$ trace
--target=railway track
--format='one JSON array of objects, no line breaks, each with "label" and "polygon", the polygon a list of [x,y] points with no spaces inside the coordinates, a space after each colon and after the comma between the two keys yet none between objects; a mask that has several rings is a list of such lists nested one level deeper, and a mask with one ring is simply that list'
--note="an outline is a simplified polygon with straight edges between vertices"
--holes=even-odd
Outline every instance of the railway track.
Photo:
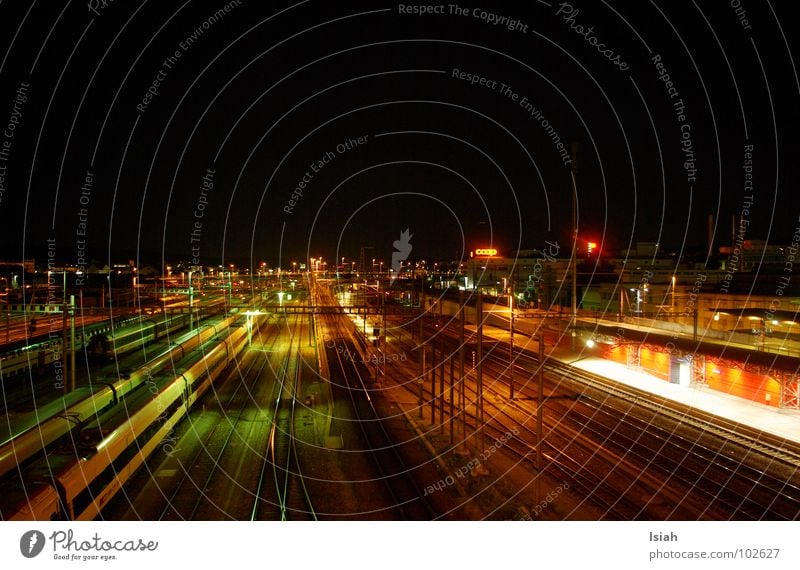
[{"label": "railway track", "polygon": [[[594,506],[603,509],[608,517],[628,520],[656,518],[703,518],[796,519],[800,510],[797,484],[746,464],[743,459],[759,454],[770,462],[794,463],[793,453],[781,445],[753,444],[764,439],[760,433],[749,437],[725,427],[707,428],[708,414],[692,417],[688,408],[658,416],[664,409],[666,402],[652,403],[642,394],[633,394],[609,382],[556,363],[545,365],[551,385],[564,390],[568,383],[576,400],[568,406],[554,399],[547,405],[561,407],[558,421],[545,414],[547,471],[583,493]],[[509,425],[520,427],[521,433],[510,440],[505,446],[522,458],[529,458],[536,440],[526,422],[535,416],[535,408],[527,409],[490,388],[483,393],[494,397],[485,399],[492,419],[485,428],[485,434],[507,435]],[[489,349],[484,365],[499,379],[507,378],[507,350]],[[536,372],[539,360],[519,351],[514,361],[534,367],[514,366],[529,377]],[[739,453],[731,457],[721,452],[720,438],[728,448],[735,444]],[[623,411],[608,404],[620,400],[629,404]],[[524,398],[531,389],[527,385],[519,394]],[[472,386],[467,382],[474,401],[476,395]],[[688,431],[695,431],[691,436],[677,436]],[[716,438],[716,450],[708,442]],[[475,425],[474,414],[466,412]],[[649,418],[639,417],[644,412]]]},{"label": "railway track", "polygon": [[327,322],[333,333],[333,346],[328,347],[328,351],[332,383],[335,377],[349,397],[354,415],[364,446],[368,450],[375,468],[398,517],[404,520],[434,520],[437,514],[422,491],[393,439],[389,433],[370,395],[365,379],[367,373],[365,368],[357,366],[353,359],[347,359],[343,355],[359,354],[349,331],[341,322],[345,317],[330,315]]},{"label": "railway track", "polygon": [[[203,415],[219,414],[220,418],[202,438],[186,461],[180,463],[180,478],[173,486],[157,519],[162,520],[205,520],[222,518],[236,520],[246,519],[246,512],[234,513],[235,509],[216,497],[215,482],[224,482],[223,488],[237,490],[243,493],[253,493],[252,488],[238,480],[231,480],[229,472],[223,467],[233,458],[239,457],[230,471],[239,472],[244,462],[242,450],[234,447],[245,447],[246,451],[257,454],[259,461],[267,462],[266,455],[249,444],[253,439],[253,432],[266,434],[271,420],[260,405],[254,413],[252,406],[254,401],[261,402],[272,396],[263,391],[263,382],[259,382],[270,362],[268,358],[260,358],[254,352],[247,368],[236,382],[227,382],[220,390],[213,393],[213,399],[205,404],[202,414],[193,421],[200,423]],[[265,352],[273,352],[280,335],[278,330],[271,330],[267,327],[269,332],[266,341],[271,343]],[[259,449],[266,449],[266,435],[260,443]]]},{"label": "railway track", "polygon": [[[299,344],[302,339],[293,332],[277,386],[278,393],[275,402],[269,436],[268,458],[262,464],[256,488],[257,490],[250,515],[250,520],[318,520],[305,479],[301,471],[296,444],[296,405],[300,392],[303,364]],[[292,358],[292,346],[296,341],[298,345],[294,358]]]}]

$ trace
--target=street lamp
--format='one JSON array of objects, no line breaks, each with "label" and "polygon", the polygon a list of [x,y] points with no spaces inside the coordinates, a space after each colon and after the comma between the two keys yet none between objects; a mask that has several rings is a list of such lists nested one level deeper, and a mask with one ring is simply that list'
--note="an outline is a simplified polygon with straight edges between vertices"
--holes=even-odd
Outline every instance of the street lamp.
[{"label": "street lamp", "polygon": [[10,302],[8,290],[9,289],[8,278],[6,277],[0,277],[5,283],[3,294],[5,299],[6,307],[5,315],[6,331],[6,343],[8,344],[10,341]]},{"label": "street lamp", "polygon": [[676,276],[674,275],[673,275],[671,279],[672,290],[671,291],[671,307],[674,311],[675,301]]},{"label": "street lamp", "polygon": [[249,310],[245,312],[247,319],[246,323],[248,338],[248,346],[250,346],[252,342],[252,317],[263,314],[260,310]]}]

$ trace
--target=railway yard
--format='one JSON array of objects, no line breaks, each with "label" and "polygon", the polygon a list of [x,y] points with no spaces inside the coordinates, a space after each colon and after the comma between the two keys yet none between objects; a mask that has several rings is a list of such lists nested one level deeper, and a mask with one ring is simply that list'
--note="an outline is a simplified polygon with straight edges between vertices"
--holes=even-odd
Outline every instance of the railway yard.
[{"label": "railway yard", "polygon": [[429,308],[397,305],[385,291],[306,275],[297,281],[290,300],[274,285],[234,306],[223,298],[208,298],[204,314],[181,311],[126,315],[81,331],[74,391],[58,389],[54,361],[66,360],[55,340],[7,352],[3,361],[4,430],[0,452],[0,517],[5,520],[791,520],[800,518],[800,444],[792,439],[660,396],[578,367],[562,332],[532,318],[513,344],[503,327],[466,321],[466,308],[445,316]]}]

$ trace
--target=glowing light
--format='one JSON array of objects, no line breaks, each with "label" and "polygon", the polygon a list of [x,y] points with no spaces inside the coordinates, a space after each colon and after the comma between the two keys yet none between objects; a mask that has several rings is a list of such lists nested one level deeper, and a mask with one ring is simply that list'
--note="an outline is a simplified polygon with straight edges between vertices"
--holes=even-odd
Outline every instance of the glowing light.
[{"label": "glowing light", "polygon": [[475,250],[475,255],[482,256],[493,256],[497,255],[497,250],[493,248],[481,248]]},{"label": "glowing light", "polygon": [[586,344],[587,348],[594,348],[596,343],[595,342],[593,339],[590,339],[586,341]]},{"label": "glowing light", "polygon": [[590,255],[597,247],[597,243],[595,242],[587,242],[587,251]]}]

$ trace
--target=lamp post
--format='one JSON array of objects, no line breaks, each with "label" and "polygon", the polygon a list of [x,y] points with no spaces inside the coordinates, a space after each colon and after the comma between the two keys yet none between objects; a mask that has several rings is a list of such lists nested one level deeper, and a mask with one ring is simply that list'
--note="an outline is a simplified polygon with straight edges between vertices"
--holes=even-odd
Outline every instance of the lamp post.
[{"label": "lamp post", "polygon": [[247,329],[248,341],[248,346],[251,346],[252,342],[252,317],[263,314],[260,310],[249,310],[245,312],[247,319],[246,325]]},{"label": "lamp post", "polygon": [[8,292],[8,277],[0,277],[5,283],[3,295],[5,299],[5,303],[6,305],[5,310],[6,338],[7,345],[10,341],[10,312]]},{"label": "lamp post", "polygon": [[675,302],[675,297],[676,281],[676,277],[674,274],[671,279],[671,308],[674,312]]},{"label": "lamp post", "polygon": [[512,293],[513,285],[509,285],[508,290],[508,300],[510,316],[510,331],[509,354],[509,371],[510,393],[510,399],[514,399],[514,391],[513,368],[514,363],[513,356],[514,332],[514,323],[513,300]]},{"label": "lamp post", "polygon": [[189,270],[188,275],[188,284],[189,306],[189,317],[190,315],[189,330],[192,331],[193,329],[193,293],[192,278],[193,270]]}]

